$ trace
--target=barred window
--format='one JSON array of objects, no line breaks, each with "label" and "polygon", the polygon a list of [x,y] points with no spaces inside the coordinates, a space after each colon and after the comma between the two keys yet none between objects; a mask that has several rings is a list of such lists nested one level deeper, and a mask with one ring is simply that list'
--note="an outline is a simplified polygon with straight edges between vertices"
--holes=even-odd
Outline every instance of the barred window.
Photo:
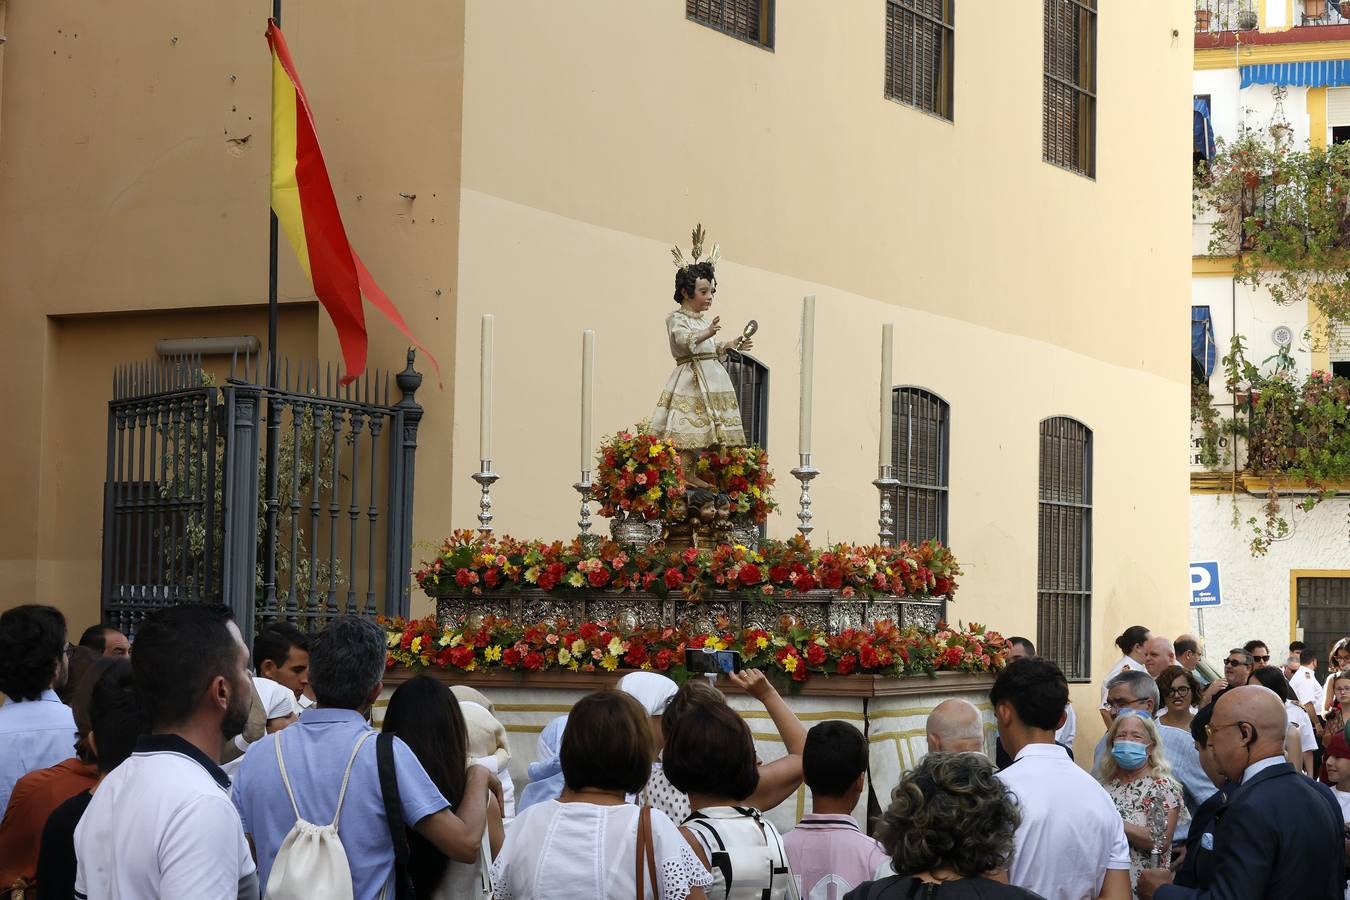
[{"label": "barred window", "polygon": [[935,394],[921,388],[899,387],[892,390],[892,461],[894,478],[900,482],[892,497],[893,539],[897,544],[903,541],[914,543],[936,538],[944,543],[948,540],[948,503],[949,405]]},{"label": "barred window", "polygon": [[885,97],[951,120],[953,116],[952,90],[954,29],[953,24],[953,0],[886,0]]},{"label": "barred window", "polygon": [[768,367],[750,355],[728,349],[725,366],[736,390],[744,429],[748,443],[766,448],[769,374]]},{"label": "barred window", "polygon": [[1086,426],[1070,418],[1058,417],[1045,420],[1040,425],[1037,644],[1043,656],[1058,663],[1068,679],[1087,679],[1090,673],[1091,556],[1092,536],[1092,434]]},{"label": "barred window", "polygon": [[767,49],[773,48],[773,26],[774,0],[686,0],[686,18]]},{"label": "barred window", "polygon": [[1091,177],[1095,175],[1097,0],[1044,0],[1043,159],[1077,173]]}]

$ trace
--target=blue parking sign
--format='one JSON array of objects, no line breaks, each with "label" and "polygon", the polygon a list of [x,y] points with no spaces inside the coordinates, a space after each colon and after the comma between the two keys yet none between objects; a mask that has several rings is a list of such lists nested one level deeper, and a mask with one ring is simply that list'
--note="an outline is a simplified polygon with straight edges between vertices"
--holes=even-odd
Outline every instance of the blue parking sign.
[{"label": "blue parking sign", "polygon": [[1191,562],[1190,567],[1191,598],[1190,607],[1213,607],[1221,605],[1219,566],[1217,562]]}]

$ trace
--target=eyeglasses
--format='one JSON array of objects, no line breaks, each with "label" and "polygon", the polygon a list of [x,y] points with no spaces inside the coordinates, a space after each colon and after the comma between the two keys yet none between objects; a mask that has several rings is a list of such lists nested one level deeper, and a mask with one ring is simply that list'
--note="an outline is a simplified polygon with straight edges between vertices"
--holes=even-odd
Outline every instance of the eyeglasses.
[{"label": "eyeglasses", "polygon": [[[1238,660],[1230,658],[1224,660],[1224,667],[1250,667],[1251,664],[1243,660]],[[1265,656],[1264,660],[1268,660],[1270,658]],[[1262,659],[1261,657],[1255,657],[1258,659]]]},{"label": "eyeglasses", "polygon": [[1168,696],[1177,695],[1187,695],[1191,693],[1191,688],[1187,685],[1181,685],[1168,688],[1167,693]]},{"label": "eyeglasses", "polygon": [[[1245,725],[1252,728],[1251,723],[1243,721],[1237,721],[1235,722],[1217,726],[1210,724],[1205,725],[1205,732],[1208,741],[1212,741],[1214,734],[1217,732],[1227,728]],[[1253,727],[1253,732],[1256,730]]]},{"label": "eyeglasses", "polygon": [[1264,663],[1270,661],[1270,656],[1268,655],[1263,656],[1257,655],[1253,655],[1253,661]]},{"label": "eyeglasses", "polygon": [[1108,699],[1107,705],[1117,710],[1126,708],[1135,703],[1142,702],[1143,698],[1137,698],[1124,699],[1122,698]]}]

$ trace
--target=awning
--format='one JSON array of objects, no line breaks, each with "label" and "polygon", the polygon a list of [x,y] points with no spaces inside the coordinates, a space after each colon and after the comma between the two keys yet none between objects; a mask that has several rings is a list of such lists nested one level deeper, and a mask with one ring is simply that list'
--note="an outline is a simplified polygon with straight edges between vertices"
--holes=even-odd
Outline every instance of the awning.
[{"label": "awning", "polygon": [[1214,371],[1216,359],[1216,344],[1210,310],[1210,306],[1192,306],[1191,352],[1193,364],[1192,369],[1197,376],[1203,370],[1205,380],[1209,378]]},{"label": "awning", "polygon": [[1193,119],[1193,153],[1207,160],[1212,160],[1215,154],[1215,142],[1213,129],[1211,121],[1210,100],[1208,96],[1195,96],[1193,102],[1194,106]]},{"label": "awning", "polygon": [[1350,59],[1250,65],[1241,67],[1241,89],[1256,84],[1269,84],[1317,87],[1350,85]]}]

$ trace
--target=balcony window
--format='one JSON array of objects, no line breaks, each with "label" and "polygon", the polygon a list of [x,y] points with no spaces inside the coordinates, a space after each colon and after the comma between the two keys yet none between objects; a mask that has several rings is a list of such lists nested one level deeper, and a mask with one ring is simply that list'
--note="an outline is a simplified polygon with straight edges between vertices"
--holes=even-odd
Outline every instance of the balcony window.
[{"label": "balcony window", "polygon": [[894,478],[899,482],[892,495],[893,539],[896,543],[904,541],[917,544],[925,540],[936,539],[946,543],[948,539],[949,404],[935,394],[921,388],[901,387],[892,390],[892,461]]},{"label": "balcony window", "polygon": [[1096,0],[1044,0],[1043,158],[1048,162],[1088,177],[1095,176],[1095,156],[1097,19]]},{"label": "balcony window", "polygon": [[885,97],[950,120],[954,117],[952,92],[954,35],[952,0],[886,0]]},{"label": "balcony window", "polygon": [[1068,679],[1086,680],[1090,674],[1092,571],[1092,433],[1085,425],[1065,416],[1043,420],[1040,431],[1039,486],[1038,581],[1037,607],[1038,633],[1037,644],[1043,656],[1057,662]]},{"label": "balcony window", "polygon": [[773,28],[774,0],[686,0],[686,18],[766,49],[773,49]]}]

